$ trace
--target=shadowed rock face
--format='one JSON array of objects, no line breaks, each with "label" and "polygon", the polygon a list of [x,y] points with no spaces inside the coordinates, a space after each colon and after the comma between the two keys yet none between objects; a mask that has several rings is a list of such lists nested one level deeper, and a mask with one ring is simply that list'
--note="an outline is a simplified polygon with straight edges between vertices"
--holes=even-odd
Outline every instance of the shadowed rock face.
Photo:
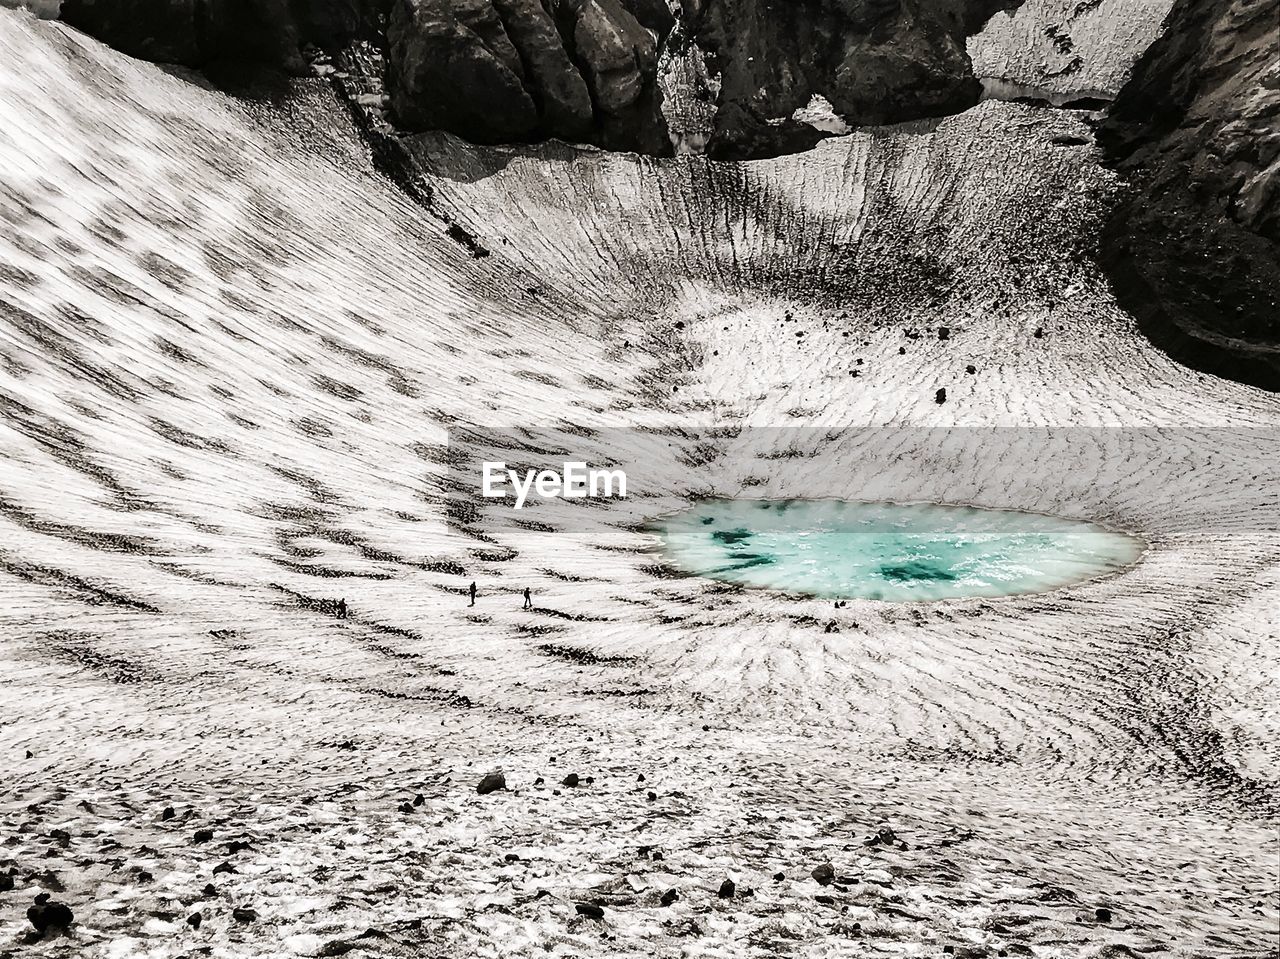
[{"label": "shadowed rock face", "polygon": [[747,158],[777,155],[809,147],[825,134],[790,116],[818,94],[850,125],[881,124],[960,112],[977,102],[982,92],[965,49],[965,38],[979,30],[995,11],[1018,5],[997,0],[801,0],[792,3],[767,0],[684,0],[684,13],[691,36],[709,55],[711,69],[722,74],[720,103],[709,148],[710,154],[727,158]]},{"label": "shadowed rock face", "polygon": [[1110,158],[1137,181],[1137,194],[1117,211],[1106,239],[1105,254],[1118,290],[1149,336],[1181,361],[1200,369],[1273,389],[1280,389],[1280,144],[1280,2],[1276,0],[1179,0],[1169,15],[1163,35],[1140,60],[1099,133]]},{"label": "shadowed rock face", "polygon": [[396,0],[390,14],[388,88],[396,122],[409,129],[444,129],[484,144],[523,141],[552,137],[650,153],[668,152],[670,148],[659,111],[656,87],[659,42],[675,23],[664,5],[616,0],[560,0],[545,7],[537,0]]},{"label": "shadowed rock face", "polygon": [[376,30],[378,17],[387,0],[151,0],[62,0],[60,19],[127,53],[143,59],[202,67],[218,61],[245,61],[275,65],[298,73],[304,67],[298,52],[300,44],[311,41],[323,44],[343,43],[352,38]]},{"label": "shadowed rock face", "polygon": [[535,105],[524,87],[523,66],[494,6],[486,0],[405,0],[394,5],[388,32],[391,57],[392,101],[399,121],[409,127],[466,130],[472,138],[484,142],[524,139],[534,131],[538,120]]},{"label": "shadowed rock face", "polygon": [[223,60],[240,60],[272,64],[298,73],[304,67],[297,48],[308,40],[332,45],[375,28],[376,15],[385,0],[232,0],[63,0],[60,18],[122,51],[142,59],[200,67]]},{"label": "shadowed rock face", "polygon": [[[223,60],[251,61],[301,71],[300,45],[310,42],[329,47],[368,37],[387,50],[385,85],[395,125],[410,131],[441,129],[480,143],[524,142],[555,138],[662,156],[672,151],[659,83],[663,47],[676,31],[676,17],[663,0],[168,0],[66,0],[62,19],[124,51],[142,58],[201,67]],[[895,122],[958,112],[976,103],[981,91],[965,50],[965,39],[1006,3],[995,0],[806,0],[768,4],[758,0],[685,0],[674,55],[704,50],[713,72],[723,75],[715,91],[705,82],[685,94],[716,105],[710,152],[725,158],[755,158],[806,149],[828,134],[791,115],[821,94],[843,121],[854,124]]]},{"label": "shadowed rock face", "polygon": [[[658,90],[659,53],[676,22],[660,0],[464,0],[396,0],[391,16],[389,90],[397,122],[412,129],[444,129],[477,141],[491,143],[557,137],[660,155],[671,151]],[[677,55],[695,44],[720,80],[710,152],[718,157],[739,159],[772,156],[808,148],[828,133],[792,115],[820,94],[846,123],[888,123],[958,112],[976,103],[982,91],[965,50],[965,38],[979,29],[995,10],[1011,5],[994,0],[808,0],[768,3],[757,0],[684,0]],[[686,92],[710,98],[708,90]]]}]

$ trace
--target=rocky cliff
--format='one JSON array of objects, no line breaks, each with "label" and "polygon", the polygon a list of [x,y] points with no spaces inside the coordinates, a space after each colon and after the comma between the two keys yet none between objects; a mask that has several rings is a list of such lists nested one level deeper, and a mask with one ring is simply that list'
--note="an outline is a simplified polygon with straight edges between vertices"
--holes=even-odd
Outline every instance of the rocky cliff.
[{"label": "rocky cliff", "polygon": [[389,50],[387,85],[396,124],[411,130],[444,129],[483,144],[557,138],[649,153],[669,152],[670,146],[659,108],[657,77],[660,44],[673,28],[675,18],[660,0],[553,0],[545,5],[537,0],[394,0],[387,32]]},{"label": "rocky cliff", "polygon": [[1280,0],[1177,0],[1161,36],[1141,58],[1099,133],[1110,158],[1136,183],[1135,195],[1117,211],[1108,234],[1104,252],[1118,290],[1150,336],[1178,359],[1200,369],[1274,389],[1280,387]]},{"label": "rocky cliff", "polygon": [[974,105],[982,94],[964,43],[998,10],[1018,6],[1001,0],[796,0],[790,3],[767,0],[682,0],[687,31],[706,54],[711,72],[720,74],[719,105],[709,146],[710,154],[730,158],[771,156],[806,148],[826,134],[805,117],[805,109],[817,95],[839,120],[850,125],[882,124],[958,112]]},{"label": "rocky cliff", "polygon": [[[975,104],[981,94],[964,43],[996,9],[1017,5],[999,0],[798,0],[779,4],[752,0],[685,0],[679,15],[662,0],[65,0],[62,19],[137,57],[203,67],[225,60],[253,61],[298,70],[304,66],[298,50],[309,43],[331,48],[363,36],[386,51],[385,85],[392,121],[402,130],[443,129],[480,143],[526,142],[554,138],[652,154],[670,153],[673,138],[663,106],[663,77],[678,73],[694,81],[675,85],[676,111],[702,115],[711,153],[726,158],[760,157],[803,149],[846,124],[886,123],[957,112]],[[680,70],[693,57],[698,69]]]}]

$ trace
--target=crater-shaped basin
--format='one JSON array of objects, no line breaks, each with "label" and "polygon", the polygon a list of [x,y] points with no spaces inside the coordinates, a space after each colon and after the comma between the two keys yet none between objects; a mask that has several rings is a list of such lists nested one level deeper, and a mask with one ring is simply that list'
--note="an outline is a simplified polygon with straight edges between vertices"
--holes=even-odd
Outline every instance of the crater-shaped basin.
[{"label": "crater-shaped basin", "polygon": [[997,510],[956,505],[810,500],[716,499],[663,518],[652,527],[662,540],[668,562],[689,573],[745,585],[825,597],[905,601],[1004,596],[1042,592],[1115,573],[1137,562],[1146,547],[1141,539],[1093,523],[1015,510]]}]

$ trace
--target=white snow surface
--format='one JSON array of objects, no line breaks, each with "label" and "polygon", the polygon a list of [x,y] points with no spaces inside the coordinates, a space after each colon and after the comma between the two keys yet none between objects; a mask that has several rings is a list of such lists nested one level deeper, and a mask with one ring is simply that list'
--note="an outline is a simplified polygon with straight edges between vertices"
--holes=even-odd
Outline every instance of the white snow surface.
[{"label": "white snow surface", "polygon": [[816,129],[826,132],[837,134],[849,134],[853,128],[840,116],[836,114],[829,100],[820,94],[814,94],[807,105],[797,109],[790,118],[796,121],[808,123]]},{"label": "white snow surface", "polygon": [[[1191,425],[1275,429],[1280,397],[1182,369],[1150,345],[1117,306],[1086,250],[1114,189],[1076,115],[990,101],[958,117],[837,137],[800,156],[741,164],[641,158],[557,147],[478,150],[441,135],[412,139],[430,214],[379,173],[324,80],[304,82],[277,98],[234,99],[185,74],[122,57],[64,27],[0,9],[0,757],[0,874],[0,954],[64,956],[938,956],[1265,956],[1276,950],[1280,537],[1271,521],[1217,504],[1229,486],[1267,503],[1275,470],[1191,477],[1175,457],[1161,467],[1162,496],[1106,500],[1083,464],[972,463],[972,500],[1091,516],[1140,533],[1152,549],[1130,573],[1041,596],[907,606],[825,602],[654,575],[655,541],[636,524],[701,492],[797,495],[806,468],[836,475],[862,455],[835,439],[746,468],[663,468],[655,488],[620,504],[486,512],[470,527],[446,521],[444,445],[458,426],[648,427],[655,449],[693,427],[1005,426],[1146,427],[1152,444]],[[42,890],[75,910],[72,934],[25,946],[27,905]],[[920,464],[907,441],[884,459],[886,482],[941,483],[949,463]],[[500,766],[509,789],[479,796],[476,782]],[[1249,461],[1240,439],[1214,452],[1222,465]],[[809,871],[828,861],[838,881],[821,887]],[[599,903],[603,921],[576,914],[580,902]]]}]

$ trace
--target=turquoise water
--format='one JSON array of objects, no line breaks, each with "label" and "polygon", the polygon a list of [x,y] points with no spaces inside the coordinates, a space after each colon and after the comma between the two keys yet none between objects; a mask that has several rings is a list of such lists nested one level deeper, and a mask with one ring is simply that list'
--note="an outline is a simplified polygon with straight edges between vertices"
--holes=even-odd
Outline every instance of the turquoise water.
[{"label": "turquoise water", "polygon": [[1137,561],[1146,546],[1140,539],[1090,523],[1019,511],[932,504],[859,503],[834,500],[721,500],[710,500],[662,519],[655,526],[670,562],[689,573],[746,585],[825,597],[909,601],[1002,596],[1042,592],[1119,571]]}]

